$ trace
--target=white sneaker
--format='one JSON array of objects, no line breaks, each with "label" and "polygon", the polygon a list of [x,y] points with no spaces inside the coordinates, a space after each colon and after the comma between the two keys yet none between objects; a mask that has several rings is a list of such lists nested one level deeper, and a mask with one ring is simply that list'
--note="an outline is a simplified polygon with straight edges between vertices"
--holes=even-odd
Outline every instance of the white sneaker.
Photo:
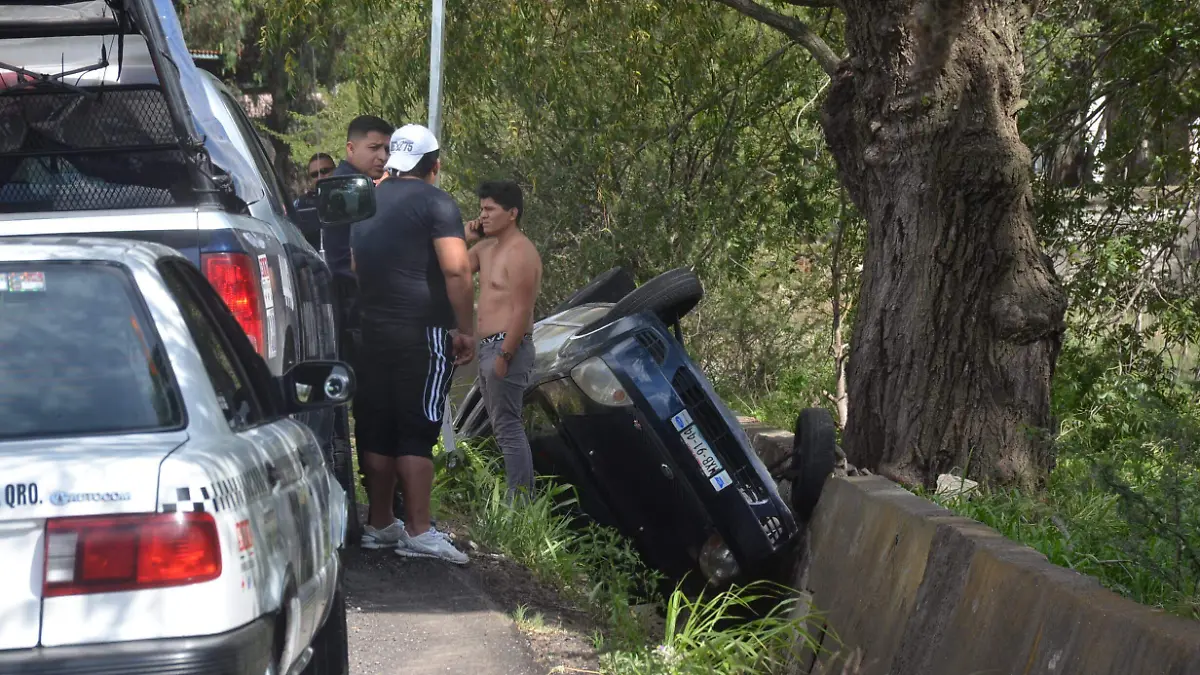
[{"label": "white sneaker", "polygon": [[392,548],[402,544],[408,539],[404,524],[401,520],[397,519],[391,525],[382,529],[377,529],[369,525],[365,526],[361,541],[362,548],[371,549]]},{"label": "white sneaker", "polygon": [[448,535],[432,527],[428,531],[416,536],[406,536],[405,540],[396,546],[396,554],[406,557],[419,557],[436,558],[460,565],[466,565],[469,561],[469,556],[455,548]]}]

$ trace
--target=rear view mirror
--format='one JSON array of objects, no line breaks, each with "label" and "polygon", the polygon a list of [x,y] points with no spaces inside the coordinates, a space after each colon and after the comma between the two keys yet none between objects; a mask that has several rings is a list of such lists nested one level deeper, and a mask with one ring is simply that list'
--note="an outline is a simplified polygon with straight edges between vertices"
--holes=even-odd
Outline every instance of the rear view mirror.
[{"label": "rear view mirror", "polygon": [[281,377],[284,398],[290,413],[345,404],[353,397],[356,384],[353,371],[348,364],[337,361],[306,361],[296,364]]},{"label": "rear view mirror", "polygon": [[351,175],[326,178],[316,183],[318,217],[323,227],[349,224],[369,218],[375,214],[376,207],[373,181],[364,175]]}]

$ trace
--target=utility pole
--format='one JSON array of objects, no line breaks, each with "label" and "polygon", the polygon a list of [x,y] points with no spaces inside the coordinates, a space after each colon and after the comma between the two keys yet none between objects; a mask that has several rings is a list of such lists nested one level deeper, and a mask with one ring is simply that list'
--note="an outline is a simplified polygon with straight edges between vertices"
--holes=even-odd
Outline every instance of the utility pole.
[{"label": "utility pole", "polygon": [[429,122],[428,126],[441,145],[441,106],[443,70],[443,39],[445,12],[444,0],[432,0],[432,14],[430,48],[430,68],[428,112]]},{"label": "utility pole", "polygon": [[[444,0],[432,0],[431,32],[430,43],[430,65],[428,107],[428,127],[438,140],[439,146],[444,146],[441,131],[442,85],[443,73],[443,38],[445,19],[445,9]],[[442,436],[444,451],[450,453],[449,466],[457,464],[458,452],[453,425],[450,397],[446,396],[442,424]],[[440,182],[440,174],[436,180]]]}]

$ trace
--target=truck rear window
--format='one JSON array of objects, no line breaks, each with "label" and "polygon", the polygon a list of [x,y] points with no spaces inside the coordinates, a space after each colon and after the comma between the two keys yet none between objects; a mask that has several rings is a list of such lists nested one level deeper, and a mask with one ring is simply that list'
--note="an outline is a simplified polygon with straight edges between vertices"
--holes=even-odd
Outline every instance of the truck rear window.
[{"label": "truck rear window", "polygon": [[169,373],[167,355],[126,268],[104,263],[54,263],[0,263],[0,439],[138,432],[180,427],[183,420],[181,400]]}]

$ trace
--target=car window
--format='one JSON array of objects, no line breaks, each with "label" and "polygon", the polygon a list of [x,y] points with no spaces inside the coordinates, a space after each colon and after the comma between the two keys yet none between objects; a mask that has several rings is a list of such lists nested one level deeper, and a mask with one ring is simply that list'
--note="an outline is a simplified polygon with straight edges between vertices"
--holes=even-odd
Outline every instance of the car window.
[{"label": "car window", "polygon": [[176,301],[192,336],[225,418],[233,430],[240,430],[261,423],[264,418],[261,405],[246,370],[242,365],[201,294],[193,286],[181,265],[165,263],[159,267],[168,288]]},{"label": "car window", "polygon": [[262,142],[252,123],[236,100],[222,90],[220,94],[236,124],[240,133],[248,147],[254,163],[264,181],[272,207],[277,213],[286,214],[288,201],[284,188],[278,182],[274,167],[262,145]]},{"label": "car window", "polygon": [[126,267],[105,263],[0,263],[0,440],[28,437],[142,432],[182,427],[183,408],[161,340]]}]

